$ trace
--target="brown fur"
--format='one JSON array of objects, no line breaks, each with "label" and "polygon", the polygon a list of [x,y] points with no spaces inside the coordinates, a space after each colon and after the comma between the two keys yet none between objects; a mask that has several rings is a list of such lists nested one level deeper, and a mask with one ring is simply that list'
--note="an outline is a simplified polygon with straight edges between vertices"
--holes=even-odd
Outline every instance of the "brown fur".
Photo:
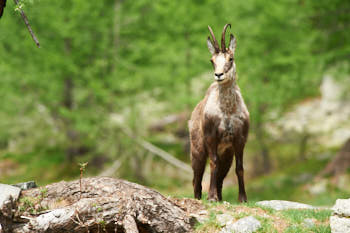
[{"label": "brown fur", "polygon": [[[211,172],[210,185],[208,198],[215,201],[222,200],[222,187],[223,181],[231,166],[234,154],[236,159],[236,174],[238,178],[239,190],[239,202],[247,201],[244,185],[243,170],[243,151],[248,136],[249,124],[249,114],[242,97],[239,88],[236,83],[235,66],[233,60],[227,60],[225,66],[230,68],[224,70],[226,79],[221,82],[215,82],[209,88],[204,98],[195,108],[192,114],[189,124],[191,147],[191,156],[192,166],[194,174],[193,181],[194,194],[195,198],[200,199],[202,194],[202,188],[201,183],[207,159],[209,156]],[[214,52],[212,59],[215,68],[215,58],[221,54]],[[224,55],[233,55],[233,51],[226,50]]]}]

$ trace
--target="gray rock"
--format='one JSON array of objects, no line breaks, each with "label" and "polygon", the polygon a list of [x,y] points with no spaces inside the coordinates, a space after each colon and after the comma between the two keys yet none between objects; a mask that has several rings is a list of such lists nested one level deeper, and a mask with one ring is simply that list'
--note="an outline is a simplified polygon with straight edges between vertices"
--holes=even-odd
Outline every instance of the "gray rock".
[{"label": "gray rock", "polygon": [[12,195],[12,197],[15,200],[19,199],[18,198],[21,190],[20,188],[5,184],[0,184],[0,209],[2,209],[4,203],[9,200]]},{"label": "gray rock", "polygon": [[331,232],[334,233],[349,233],[350,231],[350,218],[342,217],[335,215],[330,217],[330,222]]},{"label": "gray rock", "polygon": [[240,233],[251,233],[255,232],[261,227],[261,223],[257,219],[252,216],[248,216],[240,219],[236,222],[227,224],[226,227],[221,230],[220,233],[233,233],[231,232]]},{"label": "gray rock", "polygon": [[256,202],[256,204],[264,207],[268,207],[279,211],[279,210],[296,209],[312,209],[316,208],[314,207],[313,206],[301,203],[289,201],[279,200],[272,200],[268,201],[262,201]]},{"label": "gray rock", "polygon": [[334,215],[335,214],[346,217],[350,217],[350,199],[337,199],[335,204],[332,209],[334,211]]},{"label": "gray rock", "polygon": [[217,222],[221,227],[226,226],[229,222],[234,220],[233,216],[229,214],[225,213],[223,214],[217,215],[216,218]]},{"label": "gray rock", "polygon": [[19,183],[11,185],[19,188],[22,190],[25,190],[30,189],[38,187],[37,186],[35,182],[36,181],[29,181],[27,182]]},{"label": "gray rock", "polygon": [[191,213],[190,216],[195,218],[198,222],[203,224],[205,222],[208,220],[208,211],[206,210],[202,210],[197,213]]},{"label": "gray rock", "polygon": [[315,220],[311,218],[307,218],[303,220],[303,223],[302,223],[305,228],[311,228],[315,226]]}]

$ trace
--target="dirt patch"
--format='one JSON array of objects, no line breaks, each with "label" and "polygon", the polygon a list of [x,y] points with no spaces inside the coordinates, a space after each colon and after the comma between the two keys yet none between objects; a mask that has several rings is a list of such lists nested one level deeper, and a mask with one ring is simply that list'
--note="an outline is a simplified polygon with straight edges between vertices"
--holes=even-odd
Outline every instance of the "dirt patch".
[{"label": "dirt patch", "polygon": [[273,221],[273,225],[274,227],[279,233],[284,232],[284,231],[289,225],[287,221],[278,216],[269,216],[271,217]]},{"label": "dirt patch", "polygon": [[238,206],[237,207],[233,207],[233,211],[235,214],[239,214],[252,215],[270,219],[272,220],[273,227],[278,231],[276,232],[284,232],[284,231],[289,225],[287,221],[278,216],[275,216],[268,213],[267,211],[257,207],[253,208],[254,207]]},{"label": "dirt patch", "polygon": [[197,214],[205,210],[206,210],[206,208],[202,203],[201,201],[189,198],[170,198],[170,201],[174,203],[174,204],[178,206],[189,214]]},{"label": "dirt patch", "polygon": [[263,210],[260,208],[255,208],[243,206],[236,206],[238,207],[233,207],[233,212],[236,214],[241,214],[243,213],[249,215],[255,215],[263,217],[268,217],[267,211]]},{"label": "dirt patch", "polygon": [[[189,214],[202,215],[200,216],[206,215],[207,219],[210,212],[214,212],[218,214],[221,213],[225,213],[230,214],[238,220],[243,216],[255,216],[265,218],[270,220],[273,226],[279,233],[284,231],[289,225],[287,221],[279,216],[274,215],[269,213],[265,210],[258,207],[237,206],[233,206],[229,203],[224,203],[216,205],[205,205],[200,201],[194,199],[186,198],[171,198],[170,200]],[[212,225],[207,227],[213,227]],[[208,230],[206,227],[204,230]],[[200,230],[196,232],[202,232]],[[215,226],[212,230],[214,230]]]}]

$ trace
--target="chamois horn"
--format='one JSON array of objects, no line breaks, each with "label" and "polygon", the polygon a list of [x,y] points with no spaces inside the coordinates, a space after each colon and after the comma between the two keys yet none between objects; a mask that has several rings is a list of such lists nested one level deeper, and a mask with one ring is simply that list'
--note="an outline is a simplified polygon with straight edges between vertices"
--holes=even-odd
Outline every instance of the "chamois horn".
[{"label": "chamois horn", "polygon": [[221,41],[221,48],[222,52],[225,52],[226,50],[225,36],[226,30],[228,26],[231,28],[231,24],[226,24],[223,29]]},{"label": "chamois horn", "polygon": [[212,30],[210,26],[208,24],[208,28],[210,32],[214,45],[215,51],[217,54],[220,50],[219,45]]}]

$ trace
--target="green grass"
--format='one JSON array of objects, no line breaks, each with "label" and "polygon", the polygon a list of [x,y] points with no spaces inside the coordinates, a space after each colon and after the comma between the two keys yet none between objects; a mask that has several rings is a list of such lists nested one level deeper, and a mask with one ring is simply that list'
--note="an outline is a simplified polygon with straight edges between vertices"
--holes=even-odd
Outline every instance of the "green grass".
[{"label": "green grass", "polygon": [[[334,186],[330,185],[327,186],[327,192],[316,195],[310,194],[305,186],[306,185],[311,183],[315,175],[327,164],[327,160],[322,160],[315,158],[311,158],[306,161],[302,161],[294,163],[285,169],[276,171],[270,174],[261,176],[250,180],[246,180],[246,190],[249,201],[254,202],[264,200],[287,200],[301,202],[319,206],[330,206],[334,204],[336,199],[343,198],[347,198],[350,194],[348,191],[340,189]],[[238,193],[238,187],[237,185],[230,187],[224,186],[223,191],[223,199],[231,203],[237,203]],[[304,174],[307,178],[301,178]]]},{"label": "green grass", "polygon": [[195,226],[195,231],[198,232],[207,232],[215,230],[220,229],[220,227],[216,220],[216,215],[218,214],[214,211],[211,211],[210,210],[208,219],[203,223],[196,222],[198,223]]},{"label": "green grass", "polygon": [[279,232],[273,227],[272,221],[271,219],[259,216],[253,216],[260,221],[261,225],[261,226],[258,230],[257,232],[264,233],[275,233]]},{"label": "green grass", "polygon": [[79,173],[79,169],[78,165],[71,164],[65,162],[64,153],[58,151],[52,150],[54,151],[32,153],[24,154],[26,155],[14,154],[5,154],[0,156],[0,160],[7,159],[17,164],[18,166],[14,175],[12,175],[1,177],[1,182],[8,183],[15,183],[22,182],[30,180],[34,180],[39,185],[43,185],[52,182],[58,181],[64,179],[70,180],[74,177],[77,177]]},{"label": "green grass", "polygon": [[323,210],[305,210],[289,209],[291,210],[286,210],[281,212],[281,213],[283,217],[288,219],[293,223],[298,223],[298,224],[302,223],[304,219],[309,218],[313,218],[317,220],[322,222],[328,220],[331,215],[332,211],[327,209]]},{"label": "green grass", "polygon": [[331,230],[329,225],[325,226],[325,225],[316,226],[306,229],[304,226],[294,225],[289,227],[283,232],[286,233],[331,233]]},{"label": "green grass", "polygon": [[[213,203],[205,201],[203,203],[210,214],[205,222],[196,225],[195,232],[212,232],[220,231],[224,226],[221,227],[217,220],[217,215],[225,213],[226,214],[232,215],[233,220],[237,220],[251,215],[260,221],[261,225],[257,232],[266,233],[274,233],[282,231],[285,233],[296,233],[305,232],[310,233],[314,232],[321,233],[330,233],[329,218],[331,215],[331,211],[326,209],[304,210],[305,209],[295,210],[290,210],[278,211],[267,208],[262,208],[254,203],[252,202],[241,204]],[[310,226],[307,226],[304,221],[306,219],[314,219],[314,224]],[[247,210],[242,211],[241,207],[251,208]]]}]

